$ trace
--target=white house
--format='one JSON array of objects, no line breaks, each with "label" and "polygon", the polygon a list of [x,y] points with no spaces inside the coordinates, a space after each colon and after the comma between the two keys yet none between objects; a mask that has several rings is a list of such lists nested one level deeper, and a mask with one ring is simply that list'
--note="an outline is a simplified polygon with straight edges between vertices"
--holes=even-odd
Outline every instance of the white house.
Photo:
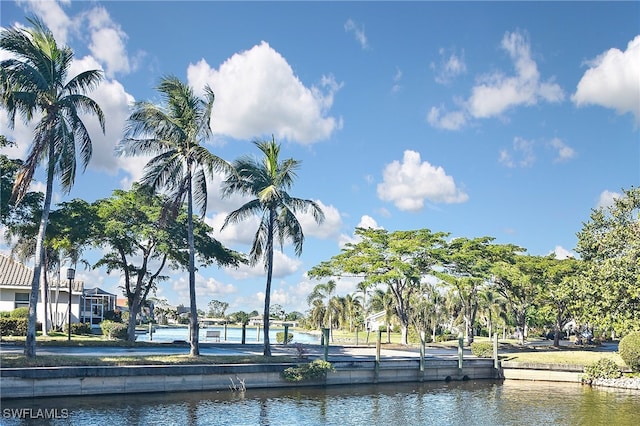
[{"label": "white house", "polygon": [[385,317],[385,311],[379,311],[381,312],[374,313],[370,315],[365,318],[365,329],[368,331],[375,331],[379,330],[380,326],[386,324]]},{"label": "white house", "polygon": [[[6,256],[0,254],[0,311],[10,312],[19,307],[28,307],[34,270]],[[54,325],[68,324],[69,288],[69,282],[61,282],[56,280],[55,282],[49,282],[49,290],[47,298],[49,312],[47,320],[48,328],[52,328],[52,318]],[[83,295],[83,281],[71,281],[71,322],[78,322],[80,312],[79,308]],[[43,324],[45,315],[44,308],[42,283],[41,286],[37,306],[37,320]]]}]

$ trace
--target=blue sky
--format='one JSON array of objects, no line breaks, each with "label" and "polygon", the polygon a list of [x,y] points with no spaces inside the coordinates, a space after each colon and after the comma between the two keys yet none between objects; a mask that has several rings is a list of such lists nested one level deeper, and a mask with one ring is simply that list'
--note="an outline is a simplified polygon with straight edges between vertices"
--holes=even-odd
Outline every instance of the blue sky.
[{"label": "blue sky", "polygon": [[[591,209],[608,203],[623,190],[640,184],[640,2],[173,2],[167,1],[109,2],[1,1],[1,27],[25,24],[25,15],[40,14],[59,40],[75,49],[74,74],[89,68],[104,70],[106,79],[91,96],[101,104],[107,120],[107,135],[100,135],[96,121],[86,121],[93,133],[94,153],[91,164],[68,195],[56,191],[55,203],[79,197],[90,201],[109,196],[114,189],[127,188],[140,177],[146,159],[115,157],[113,148],[120,138],[132,100],[159,100],[154,88],[163,75],[174,74],[200,91],[208,83],[216,94],[209,150],[230,161],[246,154],[258,154],[251,140],[275,137],[282,145],[282,156],[303,161],[292,195],[316,200],[323,207],[327,221],[318,228],[309,217],[301,217],[306,237],[302,257],[296,258],[289,247],[277,256],[271,300],[289,310],[307,310],[306,297],[317,283],[304,275],[309,268],[338,253],[345,242],[353,241],[356,226],[380,227],[390,231],[425,228],[465,237],[493,236],[498,243],[514,243],[537,255],[572,255],[582,223],[588,220]],[[211,298],[229,302],[228,312],[262,310],[265,280],[263,267],[222,270],[212,267],[197,271],[198,306],[204,309]],[[218,233],[225,215],[243,203],[241,199],[220,200],[217,179],[209,183],[210,198],[206,220],[215,228],[217,238],[236,250],[247,252],[256,224],[250,221]],[[5,113],[0,111],[0,131],[19,144],[5,152],[12,157],[24,157],[30,142],[30,128],[20,124],[9,130]],[[188,304],[187,274],[182,271],[160,286],[157,295],[174,304]],[[78,270],[87,287],[97,286],[119,294],[119,277],[100,270]],[[339,280],[337,294],[354,292],[355,281]],[[41,176],[33,189],[45,189]]]}]

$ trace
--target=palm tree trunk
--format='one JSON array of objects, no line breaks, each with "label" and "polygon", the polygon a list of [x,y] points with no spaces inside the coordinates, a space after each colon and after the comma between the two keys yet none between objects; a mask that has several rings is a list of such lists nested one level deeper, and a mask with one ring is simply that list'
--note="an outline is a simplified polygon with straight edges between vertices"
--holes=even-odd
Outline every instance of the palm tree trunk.
[{"label": "palm tree trunk", "polygon": [[263,341],[264,345],[263,352],[263,356],[271,356],[269,337],[269,322],[270,300],[271,283],[272,279],[273,263],[273,232],[275,216],[275,211],[269,211],[269,221],[267,241],[267,278],[265,292],[265,301],[263,319],[263,323],[264,337]]},{"label": "palm tree trunk", "polygon": [[42,214],[40,222],[36,245],[34,267],[32,284],[29,301],[29,308],[27,332],[25,343],[24,355],[28,358],[34,358],[36,355],[36,338],[37,306],[40,280],[42,272],[42,265],[44,258],[44,243],[51,203],[55,161],[54,160],[54,146],[51,140],[49,144],[47,182]]},{"label": "palm tree trunk", "polygon": [[195,251],[194,236],[193,213],[193,199],[191,177],[191,164],[188,162],[188,219],[188,234],[189,256],[189,281],[190,303],[190,356],[199,356],[199,332],[196,299],[195,274]]}]

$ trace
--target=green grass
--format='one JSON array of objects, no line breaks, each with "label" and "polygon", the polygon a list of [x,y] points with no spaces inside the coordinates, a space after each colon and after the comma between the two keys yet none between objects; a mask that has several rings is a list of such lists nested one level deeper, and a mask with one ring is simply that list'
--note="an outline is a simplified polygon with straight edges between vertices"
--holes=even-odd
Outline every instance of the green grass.
[{"label": "green grass", "polygon": [[202,365],[231,364],[253,364],[276,363],[293,363],[298,361],[292,357],[284,356],[276,356],[266,357],[261,355],[215,356],[202,355],[197,357],[192,357],[188,355],[161,355],[139,356],[82,356],[60,355],[40,355],[31,359],[19,354],[0,354],[0,365],[5,368],[47,367],[70,366],[120,366],[143,365]]},{"label": "green grass", "polygon": [[621,357],[615,352],[603,352],[584,350],[553,350],[549,351],[537,350],[536,351],[516,352],[500,355],[500,359],[504,361],[511,361],[527,363],[554,364],[561,364],[586,365],[593,363],[603,358],[611,359],[620,366],[624,366],[625,364]]}]

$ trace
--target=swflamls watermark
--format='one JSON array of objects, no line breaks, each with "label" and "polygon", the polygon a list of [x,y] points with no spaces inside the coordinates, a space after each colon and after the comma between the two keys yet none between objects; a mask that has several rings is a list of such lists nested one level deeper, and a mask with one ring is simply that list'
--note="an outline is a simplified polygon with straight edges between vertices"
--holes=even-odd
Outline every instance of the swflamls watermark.
[{"label": "swflamls watermark", "polygon": [[68,409],[62,408],[63,409],[53,408],[48,409],[32,408],[6,408],[2,410],[2,417],[6,419],[25,419],[29,420],[38,419],[44,420],[45,419],[68,419],[70,414]]}]

